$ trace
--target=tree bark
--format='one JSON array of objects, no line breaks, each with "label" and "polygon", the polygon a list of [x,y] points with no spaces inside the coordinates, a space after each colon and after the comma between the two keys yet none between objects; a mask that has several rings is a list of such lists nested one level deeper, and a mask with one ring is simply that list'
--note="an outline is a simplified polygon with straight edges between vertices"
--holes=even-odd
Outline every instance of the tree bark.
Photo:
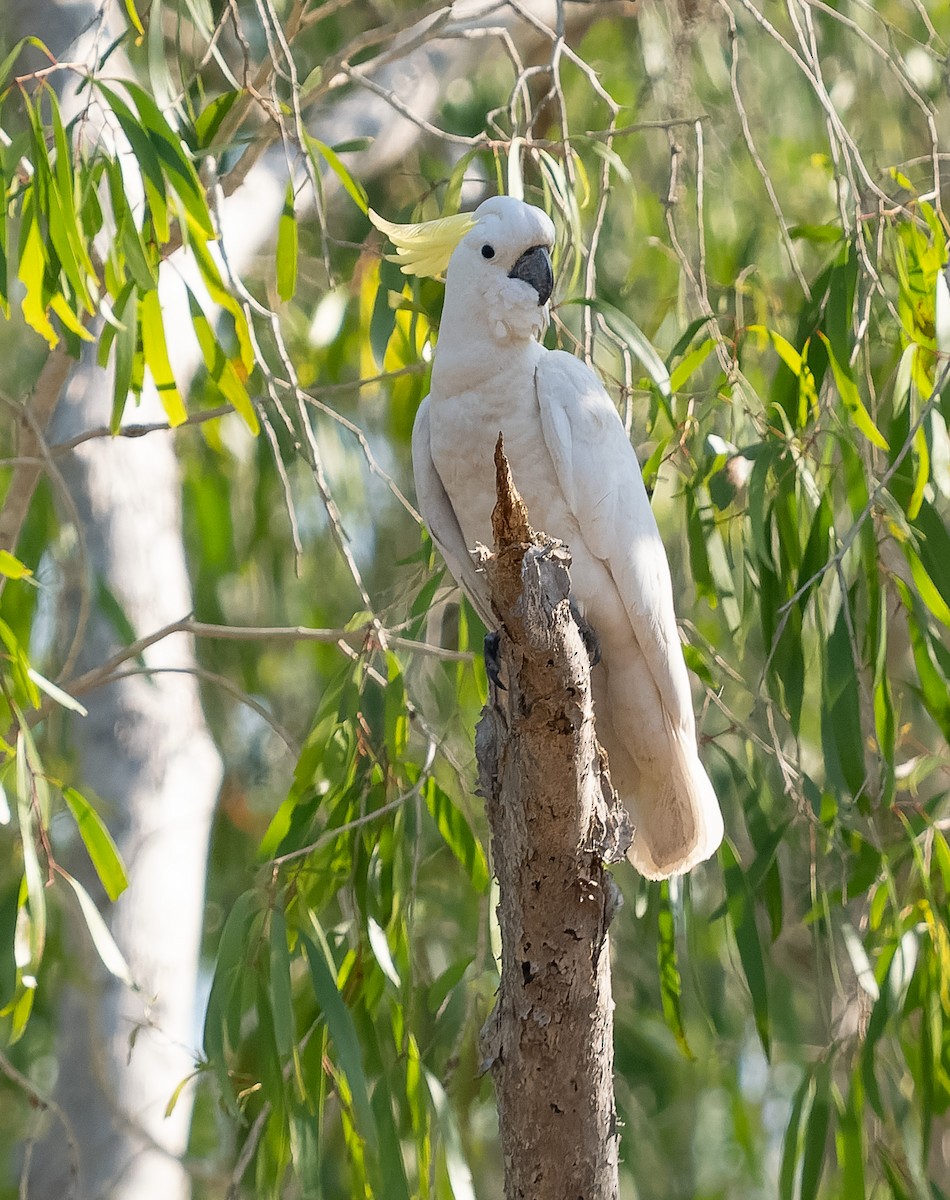
[{"label": "tree bark", "polygon": [[500,436],[495,455],[498,499],[493,515],[495,554],[482,556],[500,626],[499,663],[506,682],[484,709],[476,735],[481,791],[487,802],[494,867],[499,882],[502,961],[499,1000],[482,1038],[497,1093],[507,1200],[616,1200],[618,1193],[618,1133],[613,1091],[612,1004],[607,930],[620,898],[604,863],[622,858],[631,836],[627,818],[610,785],[606,757],[595,738],[588,653],[570,607],[569,553],[562,544],[534,532],[512,481]]}]

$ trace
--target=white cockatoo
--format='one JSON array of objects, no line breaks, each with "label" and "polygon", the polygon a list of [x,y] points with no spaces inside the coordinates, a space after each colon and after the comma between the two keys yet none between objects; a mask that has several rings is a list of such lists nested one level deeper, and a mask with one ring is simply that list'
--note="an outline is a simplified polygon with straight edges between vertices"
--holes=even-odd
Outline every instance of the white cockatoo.
[{"label": "white cockatoo", "polygon": [[591,670],[597,735],[608,753],[612,782],[628,808],[635,833],[628,857],[651,880],[685,872],[714,853],[724,834],[718,801],[698,755],[692,697],[676,622],[668,562],[633,449],[613,403],[593,370],[573,355],[541,345],[554,280],[550,254],[556,230],[544,211],[512,197],[498,196],[484,201],[474,212],[407,227],[372,218],[398,249],[394,259],[410,274],[446,276],[444,306],[432,365],[431,388],[415,419],[411,451],[421,513],[449,568],[490,630],[495,627],[486,584],[470,553],[478,542],[491,545],[495,482],[492,451],[501,431],[512,472],[533,524],[570,547],[573,600],[599,643],[601,661]]}]

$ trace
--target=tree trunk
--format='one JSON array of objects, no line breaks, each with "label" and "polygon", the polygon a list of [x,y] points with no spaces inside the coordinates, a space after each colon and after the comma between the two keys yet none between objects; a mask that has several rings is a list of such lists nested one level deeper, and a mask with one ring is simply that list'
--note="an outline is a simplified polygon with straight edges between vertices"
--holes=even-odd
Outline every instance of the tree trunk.
[{"label": "tree trunk", "polygon": [[[190,1179],[181,1162],[188,1143],[192,1089],[187,1089],[170,1117],[163,1115],[177,1084],[193,1069],[199,1040],[195,1003],[208,838],[222,768],[201,711],[191,638],[177,634],[150,647],[143,656],[153,675],[133,675],[83,696],[89,716],[71,721],[80,761],[80,786],[96,799],[128,867],[129,889],[104,912],[139,990],[135,993],[101,968],[85,931],[79,931],[70,977],[61,1002],[56,1099],[68,1119],[80,1151],[79,1189],[71,1191],[70,1164],[61,1131],[53,1125],[32,1160],[28,1193],[32,1200],[101,1200],[184,1200],[190,1193]],[[89,561],[65,594],[68,624],[76,620],[79,589],[104,583],[120,603],[138,637],[185,616],[193,607],[181,535],[180,488],[173,445],[169,437],[96,439],[77,447],[63,464],[63,474],[76,508]],[[96,367],[92,350],[70,380],[53,422],[59,441],[108,421],[112,388],[107,373]],[[94,603],[77,662],[79,672],[99,666],[122,647],[111,619]],[[101,894],[89,870],[81,871],[79,850],[75,869],[94,896]]]},{"label": "tree trunk", "polygon": [[570,608],[569,554],[564,546],[533,531],[511,478],[500,438],[495,451],[498,501],[492,518],[496,554],[483,556],[494,607],[500,619],[499,661],[506,683],[483,711],[476,737],[481,790],[487,801],[495,873],[499,881],[502,964],[499,1000],[482,1038],[496,1088],[505,1170],[505,1200],[617,1200],[618,1135],[613,1090],[612,1004],[607,930],[620,898],[603,862],[621,859],[631,838],[626,815],[610,786],[605,757],[595,738],[587,650]]}]

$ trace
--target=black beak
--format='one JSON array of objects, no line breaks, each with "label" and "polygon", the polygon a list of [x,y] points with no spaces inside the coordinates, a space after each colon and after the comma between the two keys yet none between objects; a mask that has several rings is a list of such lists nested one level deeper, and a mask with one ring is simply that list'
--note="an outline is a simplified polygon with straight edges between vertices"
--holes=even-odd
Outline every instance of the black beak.
[{"label": "black beak", "polygon": [[552,295],[554,280],[551,259],[546,247],[539,245],[530,248],[519,257],[509,274],[508,278],[521,280],[532,286],[537,292],[539,305],[544,305]]}]

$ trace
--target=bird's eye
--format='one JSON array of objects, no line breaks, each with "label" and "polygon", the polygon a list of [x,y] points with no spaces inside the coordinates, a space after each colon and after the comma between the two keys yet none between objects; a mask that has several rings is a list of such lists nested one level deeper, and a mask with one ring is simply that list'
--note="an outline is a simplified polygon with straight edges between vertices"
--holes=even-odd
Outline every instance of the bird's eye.
[{"label": "bird's eye", "polygon": [[482,257],[488,260],[495,258],[495,249],[489,244],[482,245],[481,251]]}]

